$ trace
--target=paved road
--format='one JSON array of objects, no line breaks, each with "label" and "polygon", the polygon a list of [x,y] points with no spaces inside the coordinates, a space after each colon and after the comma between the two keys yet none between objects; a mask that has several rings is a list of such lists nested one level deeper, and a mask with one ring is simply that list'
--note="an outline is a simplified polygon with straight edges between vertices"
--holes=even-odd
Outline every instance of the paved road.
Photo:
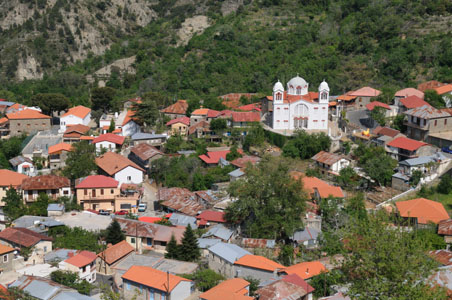
[{"label": "paved road", "polygon": [[154,211],[155,204],[157,200],[157,192],[158,190],[155,184],[150,184],[148,180],[143,183],[144,190],[144,194],[141,202],[145,202],[147,204],[147,208],[145,212],[139,213],[139,216],[159,216],[159,217],[163,215],[163,213],[158,211]]}]

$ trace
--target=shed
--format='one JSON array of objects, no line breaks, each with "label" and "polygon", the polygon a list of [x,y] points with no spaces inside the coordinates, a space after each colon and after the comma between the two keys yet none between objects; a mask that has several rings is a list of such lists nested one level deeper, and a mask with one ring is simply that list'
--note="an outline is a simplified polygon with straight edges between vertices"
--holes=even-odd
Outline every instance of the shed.
[{"label": "shed", "polygon": [[60,216],[64,214],[65,210],[65,206],[64,204],[56,203],[52,203],[48,205],[47,210],[48,216]]}]

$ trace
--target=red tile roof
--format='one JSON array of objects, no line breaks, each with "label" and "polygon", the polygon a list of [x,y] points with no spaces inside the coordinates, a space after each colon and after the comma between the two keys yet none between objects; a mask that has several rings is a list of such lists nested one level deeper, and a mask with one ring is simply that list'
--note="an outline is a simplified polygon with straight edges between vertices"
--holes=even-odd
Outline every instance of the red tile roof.
[{"label": "red tile roof", "polygon": [[420,147],[428,145],[427,143],[422,142],[404,137],[398,137],[387,144],[387,146],[403,149],[410,151],[414,151],[420,148]]},{"label": "red tile roof", "polygon": [[446,220],[442,220],[439,222],[438,229],[438,233],[439,235],[443,235],[452,236],[452,219],[448,219]]},{"label": "red tile roof", "polygon": [[155,223],[162,220],[162,217],[153,217],[141,216],[143,217],[139,217],[138,220],[142,222],[151,223]]},{"label": "red tile roof", "polygon": [[371,111],[376,107],[380,107],[384,108],[388,110],[390,109],[389,105],[378,101],[375,101],[368,103],[366,106],[367,109]]},{"label": "red tile roof", "polygon": [[243,97],[250,99],[254,96],[258,95],[257,94],[251,93],[232,93],[225,95],[219,97],[224,100],[222,103],[224,105],[229,108],[234,109],[240,106],[240,98]]},{"label": "red tile roof", "polygon": [[195,133],[198,128],[200,128],[204,131],[210,131],[210,123],[206,121],[203,120],[189,127],[188,132],[189,135],[191,135]]},{"label": "red tile roof", "polygon": [[215,118],[219,116],[220,115],[220,111],[215,110],[211,109],[209,109],[207,115],[208,118]]},{"label": "red tile roof", "polygon": [[37,244],[41,241],[52,241],[52,238],[45,235],[40,234],[34,231],[30,230],[26,228],[13,227],[9,227],[0,232],[0,239],[4,240],[11,243],[16,244],[23,247],[30,247]]},{"label": "red tile roof", "polygon": [[400,134],[400,131],[396,130],[392,128],[386,127],[377,126],[373,131],[373,133],[377,135],[381,135],[388,136],[393,138],[399,134]]},{"label": "red tile roof", "polygon": [[204,220],[208,222],[224,223],[226,222],[224,218],[225,213],[224,212],[208,210],[206,210],[197,216],[195,217],[199,220]]},{"label": "red tile roof", "polygon": [[[220,160],[220,158],[226,159],[227,154],[231,151],[229,150],[225,150],[223,151],[219,151],[207,152],[207,154],[200,155],[199,158],[208,164],[218,164]],[[242,154],[243,154],[243,150],[239,148],[238,152]]]},{"label": "red tile roof", "polygon": [[80,140],[86,140],[91,141],[95,139],[95,137],[91,136],[82,136],[81,135]]},{"label": "red tile roof", "polygon": [[445,85],[444,83],[439,82],[435,80],[431,80],[431,81],[424,82],[418,85],[418,90],[425,92],[426,90],[430,90],[435,88],[438,87]]},{"label": "red tile roof", "polygon": [[237,108],[238,110],[245,111],[251,111],[255,110],[260,112],[261,110],[261,103],[259,102],[255,103],[254,103],[246,105],[241,106]]},{"label": "red tile roof", "polygon": [[437,95],[441,95],[452,92],[452,84],[446,84],[448,85],[444,85],[439,87],[434,88],[434,90],[439,94]]},{"label": "red tile roof", "polygon": [[124,136],[120,136],[112,133],[105,133],[107,134],[103,134],[95,138],[93,141],[94,145],[96,143],[107,141],[118,145],[122,145],[124,142],[125,138]]},{"label": "red tile roof", "polygon": [[85,266],[90,264],[95,261],[97,257],[96,253],[84,250],[74,256],[67,259],[64,262],[75,266],[79,268],[81,268]]},{"label": "red tile roof", "polygon": [[184,117],[178,118],[171,120],[166,123],[166,126],[170,126],[177,123],[181,123],[188,126],[190,125],[190,118],[185,116]]},{"label": "red tile roof", "polygon": [[31,109],[27,109],[13,113],[10,113],[5,116],[10,120],[23,119],[49,119],[52,117],[43,114],[38,111]]},{"label": "red tile roof", "polygon": [[283,281],[289,282],[297,285],[301,287],[308,293],[310,293],[314,291],[315,289],[311,286],[304,280],[301,277],[294,273],[294,274],[287,275],[282,278]]},{"label": "red tile roof", "polygon": [[12,186],[16,188],[17,187],[21,185],[23,180],[29,177],[28,176],[20,173],[19,173],[6,169],[0,169],[0,186],[4,187],[8,187]]},{"label": "red tile roof", "polygon": [[448,250],[442,250],[437,250],[429,251],[429,256],[431,257],[438,262],[443,265],[446,266],[452,265],[452,252]]},{"label": "red tile roof", "polygon": [[207,116],[209,109],[207,108],[200,108],[195,110],[190,114],[193,115],[200,115]]},{"label": "red tile roof", "polygon": [[[160,291],[171,292],[181,281],[188,281],[188,282],[192,281],[169,273],[154,269],[150,267],[144,266],[135,266],[130,267],[128,271],[122,275],[122,278],[128,280],[141,284],[148,287],[151,287]],[[168,284],[168,277],[169,279],[169,287]]]},{"label": "red tile roof", "polygon": [[0,124],[3,124],[7,122],[8,120],[8,118],[4,117],[0,119]]},{"label": "red tile roof", "polygon": [[233,122],[260,122],[260,113],[258,112],[232,112],[232,118]]},{"label": "red tile roof", "polygon": [[142,160],[145,161],[153,157],[158,155],[162,156],[165,154],[153,146],[150,145],[146,143],[141,143],[132,148],[131,151],[133,153],[137,156]]},{"label": "red tile roof", "polygon": [[84,134],[88,132],[90,128],[91,127],[80,124],[75,124],[77,125],[73,125],[67,126],[67,128],[64,134],[67,134],[75,132],[80,134]]},{"label": "red tile roof", "polygon": [[415,95],[414,95],[404,98],[400,99],[400,101],[406,108],[410,109],[424,106],[425,105],[431,106],[430,105],[430,104]]},{"label": "red tile roof", "polygon": [[276,270],[284,269],[285,267],[284,266],[269,259],[265,257],[257,255],[244,255],[239,259],[234,262],[235,265],[239,265],[251,268],[263,270],[272,272]]},{"label": "red tile roof", "polygon": [[70,144],[64,143],[60,143],[49,147],[48,150],[48,154],[52,154],[57,153],[62,151],[66,151],[68,152],[72,150],[72,145]]},{"label": "red tile roof", "polygon": [[321,198],[327,198],[331,196],[337,198],[344,198],[345,196],[341,188],[337,186],[333,186],[324,181],[319,179],[315,177],[308,177],[303,174],[299,172],[293,171],[290,175],[295,179],[302,179],[303,187],[309,194],[313,194],[317,190]]},{"label": "red tile roof", "polygon": [[350,96],[363,97],[372,97],[379,96],[381,93],[381,91],[374,89],[370,87],[363,87],[349,94]]},{"label": "red tile roof", "polygon": [[430,222],[437,224],[441,221],[449,219],[449,216],[443,205],[441,203],[423,198],[413,199],[414,200],[402,201],[396,202],[396,206],[399,212],[400,216],[405,217],[417,218],[417,222],[420,224],[427,224]]},{"label": "red tile roof", "polygon": [[6,254],[11,252],[15,251],[15,249],[6,245],[0,244],[0,255]]},{"label": "red tile roof", "polygon": [[186,100],[178,100],[177,102],[169,106],[162,110],[161,111],[162,113],[173,114],[178,114],[182,115],[186,114],[187,108],[188,108],[188,104]]},{"label": "red tile roof", "polygon": [[111,176],[124,169],[129,166],[144,172],[144,170],[136,164],[127,158],[119,154],[112,152],[108,152],[101,156],[96,158],[96,164],[109,175]]},{"label": "red tile roof", "polygon": [[319,261],[313,261],[311,262],[304,262],[294,265],[285,268],[280,271],[283,273],[285,273],[289,275],[294,274],[298,275],[300,278],[304,279],[308,279],[312,277],[316,276],[322,273],[323,272],[328,272],[328,271],[324,265]]},{"label": "red tile roof", "polygon": [[206,292],[202,293],[199,297],[203,300],[219,300],[217,299],[226,300],[253,300],[254,298],[246,295],[248,294],[248,288],[250,284],[249,282],[241,278],[232,278],[234,279],[229,279],[222,282],[216,286],[212,288]]},{"label": "red tile roof", "polygon": [[395,93],[395,97],[402,97],[407,98],[405,97],[415,96],[421,99],[425,98],[424,97],[424,93],[421,91],[417,89],[413,88],[406,88],[401,90],[400,90]]},{"label": "red tile roof", "polygon": [[102,175],[91,175],[84,178],[77,179],[78,182],[75,188],[78,189],[101,188],[116,188],[119,186],[119,182],[112,178],[113,177],[109,177]]},{"label": "red tile roof", "polygon": [[[122,124],[122,126],[124,126],[128,123],[134,119],[135,112],[131,110],[128,110]],[[118,130],[117,128],[116,130]]]},{"label": "red tile roof", "polygon": [[64,117],[71,115],[84,119],[91,111],[91,109],[83,106],[82,105],[78,105],[80,106],[73,107],[69,109],[66,113],[61,116]]},{"label": "red tile roof", "polygon": [[106,263],[110,265],[129,254],[134,251],[134,248],[126,241],[124,240],[114,245],[109,247],[102,252],[97,255],[99,257],[105,261]]},{"label": "red tile roof", "polygon": [[313,160],[327,165],[330,166],[341,160],[343,158],[341,155],[337,155],[337,154],[324,151],[321,151],[312,157]]},{"label": "red tile roof", "polygon": [[22,181],[21,188],[23,190],[44,190],[59,189],[65,187],[70,187],[70,181],[68,178],[54,175],[43,175],[27,178]]},{"label": "red tile roof", "polygon": [[243,168],[246,167],[250,162],[253,166],[254,165],[260,161],[260,157],[256,156],[246,155],[243,156],[238,158],[232,161],[231,160],[231,164],[239,168]]}]

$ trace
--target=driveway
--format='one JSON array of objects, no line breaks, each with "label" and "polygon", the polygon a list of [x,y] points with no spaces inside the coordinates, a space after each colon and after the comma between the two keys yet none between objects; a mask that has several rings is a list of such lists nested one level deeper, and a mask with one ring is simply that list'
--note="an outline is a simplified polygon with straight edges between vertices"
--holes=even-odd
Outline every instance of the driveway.
[{"label": "driveway", "polygon": [[145,212],[138,213],[140,217],[141,216],[149,216],[153,217],[162,215],[162,212],[154,210],[156,205],[157,199],[157,193],[158,189],[155,184],[156,183],[149,183],[149,181],[145,181],[144,183],[143,181],[144,193],[143,197],[141,202],[145,202],[147,204],[147,208]]}]

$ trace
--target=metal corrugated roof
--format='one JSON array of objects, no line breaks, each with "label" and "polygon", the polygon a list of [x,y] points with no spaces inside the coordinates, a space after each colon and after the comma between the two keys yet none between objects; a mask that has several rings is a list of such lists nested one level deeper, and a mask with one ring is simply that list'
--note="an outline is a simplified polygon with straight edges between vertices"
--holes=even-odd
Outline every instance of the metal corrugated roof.
[{"label": "metal corrugated roof", "polygon": [[241,172],[241,169],[237,169],[228,173],[229,176],[238,177],[243,176],[245,174],[242,170]]},{"label": "metal corrugated roof", "polygon": [[[42,300],[47,300],[54,296],[60,289],[60,287],[52,285],[44,281],[41,281],[35,278],[24,276],[15,281],[10,287],[16,287],[20,288],[35,298]],[[22,286],[25,285],[25,287]]]},{"label": "metal corrugated roof", "polygon": [[65,209],[65,208],[64,204],[52,203],[48,205],[47,210],[48,211],[64,211]]},{"label": "metal corrugated roof", "polygon": [[95,299],[88,296],[80,294],[77,292],[63,292],[59,294],[54,298],[51,300],[86,300]]},{"label": "metal corrugated roof", "polygon": [[207,237],[214,236],[222,239],[223,240],[228,241],[232,235],[233,233],[233,231],[227,228],[221,224],[218,224],[209,229],[209,231],[201,236],[204,237],[202,238]]},{"label": "metal corrugated roof", "polygon": [[213,238],[214,239],[206,238],[198,238],[198,245],[200,249],[206,249],[220,242],[222,240]]},{"label": "metal corrugated roof", "polygon": [[186,226],[189,224],[191,225],[192,229],[197,229],[196,218],[194,217],[176,213],[172,213],[171,218],[170,216],[169,220],[173,225],[180,226]]},{"label": "metal corrugated roof", "polygon": [[440,110],[428,105],[424,105],[424,106],[414,108],[404,112],[404,114],[424,119],[429,119],[445,117],[450,117],[451,115],[445,111]]},{"label": "metal corrugated roof", "polygon": [[152,139],[163,138],[167,138],[167,135],[161,134],[142,133],[141,133],[140,131],[140,133],[136,133],[133,135],[131,137],[132,140],[139,140]]},{"label": "metal corrugated roof", "polygon": [[244,256],[245,255],[251,255],[251,253],[238,246],[234,244],[230,244],[221,242],[214,245],[208,249],[209,251],[225,260],[230,263],[232,264],[237,260]]}]

